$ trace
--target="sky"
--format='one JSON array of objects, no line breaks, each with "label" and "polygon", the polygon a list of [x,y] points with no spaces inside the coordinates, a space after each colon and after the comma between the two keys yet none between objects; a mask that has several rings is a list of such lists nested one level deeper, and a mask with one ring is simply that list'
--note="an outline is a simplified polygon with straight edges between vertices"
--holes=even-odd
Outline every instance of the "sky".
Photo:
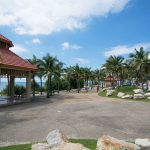
[{"label": "sky", "polygon": [[135,48],[139,49],[142,45],[146,51],[150,50],[150,0],[54,0],[0,0],[0,33],[13,41],[14,46],[11,50],[26,59],[35,55],[40,59],[48,53],[53,56],[56,56],[60,61],[64,62],[66,67],[77,63],[81,66],[86,67],[90,67],[93,69],[101,68],[100,67],[110,55],[120,55],[127,57],[129,53],[134,52]]}]

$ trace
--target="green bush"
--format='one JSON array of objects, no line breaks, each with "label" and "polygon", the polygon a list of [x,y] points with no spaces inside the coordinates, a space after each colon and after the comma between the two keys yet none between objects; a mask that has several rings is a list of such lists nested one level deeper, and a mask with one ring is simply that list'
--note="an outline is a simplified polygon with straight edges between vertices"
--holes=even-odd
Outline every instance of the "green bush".
[{"label": "green bush", "polygon": [[[16,85],[14,87],[14,91],[15,95],[21,95],[25,93],[26,92],[26,88],[24,86]],[[8,86],[6,86],[1,92],[0,94],[3,95],[8,95]]]}]

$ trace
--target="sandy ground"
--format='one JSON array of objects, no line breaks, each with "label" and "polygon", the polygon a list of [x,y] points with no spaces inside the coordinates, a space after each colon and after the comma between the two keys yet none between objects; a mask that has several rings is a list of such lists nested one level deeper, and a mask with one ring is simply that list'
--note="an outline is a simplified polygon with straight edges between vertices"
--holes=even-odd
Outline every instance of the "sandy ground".
[{"label": "sandy ground", "polygon": [[31,102],[17,105],[0,108],[0,145],[4,145],[7,143],[15,143],[37,141],[45,140],[45,138],[50,131],[56,129],[60,129],[65,134],[69,137],[74,138],[92,138],[96,139],[103,135],[109,135],[118,138],[127,140],[131,140],[135,138],[143,138],[150,137],[150,103],[139,102],[106,98],[99,97],[96,93],[82,94],[61,93],[54,96],[49,99],[37,97]]}]

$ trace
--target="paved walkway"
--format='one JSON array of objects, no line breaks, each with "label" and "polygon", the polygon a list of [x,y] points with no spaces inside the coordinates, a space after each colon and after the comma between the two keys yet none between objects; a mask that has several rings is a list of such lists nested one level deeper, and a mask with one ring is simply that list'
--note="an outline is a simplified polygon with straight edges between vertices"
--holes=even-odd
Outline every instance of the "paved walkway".
[{"label": "paved walkway", "polygon": [[55,95],[50,99],[42,98],[38,98],[30,103],[26,103],[18,105],[5,107],[0,109],[0,145],[7,143],[5,142],[14,143],[34,141],[39,141],[44,140],[47,135],[51,130],[55,129],[59,129],[63,132],[68,136],[74,138],[97,138],[105,134],[113,136],[118,138],[125,139],[133,139],[139,137],[143,138],[146,137],[150,137],[150,103],[120,100],[99,97],[97,94],[68,94],[60,93],[59,95]]}]

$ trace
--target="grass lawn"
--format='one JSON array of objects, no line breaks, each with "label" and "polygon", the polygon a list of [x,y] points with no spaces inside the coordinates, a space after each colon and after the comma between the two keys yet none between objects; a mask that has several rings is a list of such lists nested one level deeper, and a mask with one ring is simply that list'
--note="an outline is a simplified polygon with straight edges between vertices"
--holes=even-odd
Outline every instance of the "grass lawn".
[{"label": "grass lawn", "polygon": [[[89,139],[71,139],[69,140],[73,143],[79,143],[88,148],[91,150],[95,150],[96,148],[96,146],[97,140]],[[17,145],[4,147],[0,147],[0,150],[31,150],[31,148],[32,144],[20,144],[22,145]]]},{"label": "grass lawn", "polygon": [[[130,86],[123,86],[121,87],[120,87],[116,89],[115,90],[115,91],[112,96],[108,96],[111,98],[120,99],[118,96],[117,98],[117,94],[120,92],[122,92],[126,94],[133,95],[134,95],[134,94],[133,90],[138,88]],[[135,101],[150,102],[150,100],[149,100],[146,98],[138,100],[132,99],[128,99],[134,101]],[[104,97],[108,97],[106,95],[106,91],[101,91],[101,93],[100,91],[98,95]]]}]

